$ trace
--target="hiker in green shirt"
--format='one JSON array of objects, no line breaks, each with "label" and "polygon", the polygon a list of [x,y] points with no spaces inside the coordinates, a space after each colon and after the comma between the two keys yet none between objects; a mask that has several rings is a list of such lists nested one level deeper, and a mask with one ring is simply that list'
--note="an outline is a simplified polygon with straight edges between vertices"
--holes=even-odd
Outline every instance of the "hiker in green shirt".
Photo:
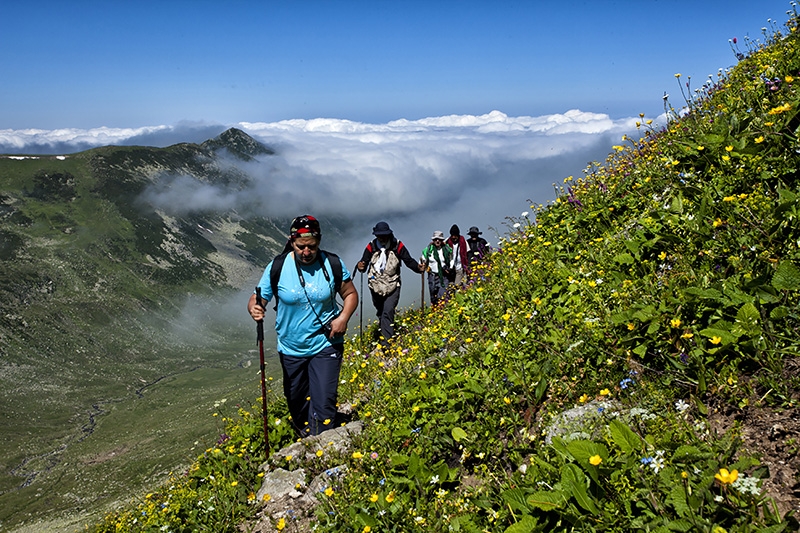
[{"label": "hiker in green shirt", "polygon": [[452,258],[453,250],[445,241],[444,235],[442,231],[434,231],[431,242],[423,251],[420,263],[425,265],[428,272],[428,282],[431,304],[432,306],[437,304],[444,295],[449,284],[453,281],[455,272],[452,268]]}]

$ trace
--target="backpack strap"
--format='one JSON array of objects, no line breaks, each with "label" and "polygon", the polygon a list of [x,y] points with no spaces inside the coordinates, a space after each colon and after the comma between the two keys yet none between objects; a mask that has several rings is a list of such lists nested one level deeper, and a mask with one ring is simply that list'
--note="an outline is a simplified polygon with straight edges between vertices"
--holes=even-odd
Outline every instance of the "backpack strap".
[{"label": "backpack strap", "polygon": [[278,283],[283,265],[289,252],[285,252],[275,257],[273,260],[270,272],[270,284],[273,297],[275,302],[274,309],[277,310],[278,300]]},{"label": "backpack strap", "polygon": [[[333,272],[334,282],[334,288],[337,295],[341,288],[343,281],[343,267],[340,258],[334,253],[323,251],[323,252],[328,259]],[[323,260],[320,256],[320,262],[324,269]]]}]

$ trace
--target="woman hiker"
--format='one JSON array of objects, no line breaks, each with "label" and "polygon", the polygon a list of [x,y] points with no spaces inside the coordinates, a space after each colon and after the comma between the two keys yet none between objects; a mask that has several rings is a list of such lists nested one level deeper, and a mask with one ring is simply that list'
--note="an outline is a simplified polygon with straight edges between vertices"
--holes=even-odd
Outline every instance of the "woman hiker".
[{"label": "woman hiker", "polygon": [[[257,296],[261,294],[266,301],[277,298],[276,321],[277,345],[283,373],[283,387],[295,431],[299,437],[318,434],[335,426],[339,375],[344,349],[344,337],[349,319],[358,306],[358,295],[349,272],[336,255],[319,249],[321,234],[319,222],[312,216],[306,215],[293,219],[285,251],[268,265],[257,287],[257,292],[249,298],[247,309],[252,318],[257,321],[264,319],[264,303]],[[340,311],[336,301],[336,293],[343,299],[343,305]]]}]

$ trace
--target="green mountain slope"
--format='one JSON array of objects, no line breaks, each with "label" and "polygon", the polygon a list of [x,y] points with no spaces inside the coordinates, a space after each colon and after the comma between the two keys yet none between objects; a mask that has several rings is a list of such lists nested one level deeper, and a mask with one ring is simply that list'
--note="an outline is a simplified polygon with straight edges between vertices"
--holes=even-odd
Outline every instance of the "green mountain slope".
[{"label": "green mountain slope", "polygon": [[[800,418],[800,225],[799,221],[800,32],[795,12],[784,30],[769,37],[768,46],[745,49],[736,68],[703,86],[698,95],[676,74],[686,107],[677,111],[665,100],[670,122],[657,131],[642,117],[642,139],[624,139],[604,164],[592,164],[581,178],[568,177],[556,201],[511,218],[502,246],[469,287],[431,311],[407,313],[397,320],[398,339],[380,352],[358,337],[350,340],[339,393],[365,425],[353,452],[343,454],[322,450],[301,464],[292,456],[270,463],[270,470],[304,468],[308,480],[327,472],[326,487],[315,487],[320,504],[315,516],[299,516],[290,500],[282,507],[267,505],[259,516],[254,510],[263,447],[258,410],[231,413],[221,441],[200,456],[186,475],[148,498],[108,516],[98,531],[146,531],[163,527],[236,532],[242,519],[259,531],[463,531],[467,532],[632,531],[782,532],[798,531]],[[286,444],[284,411],[278,401],[269,408],[272,451]]]},{"label": "green mountain slope", "polygon": [[[123,495],[148,476],[186,461],[187,446],[157,459],[151,448],[131,451],[146,434],[135,435],[135,426],[155,428],[149,414],[133,406],[149,401],[171,384],[200,387],[192,394],[177,392],[162,400],[186,411],[162,429],[189,444],[214,426],[191,421],[198,414],[187,402],[212,402],[222,394],[246,383],[239,365],[248,360],[242,340],[253,341],[249,329],[243,336],[241,316],[225,320],[231,298],[257,277],[265,264],[283,244],[286,221],[258,218],[243,219],[235,213],[197,212],[178,216],[150,206],[142,195],[152,187],[167,187],[171,176],[185,176],[200,183],[223,185],[228,189],[246,186],[250,177],[232,162],[270,156],[272,151],[234,128],[201,145],[181,144],[164,148],[140,147],[106,147],[64,156],[0,156],[0,405],[3,413],[0,488],[0,527],[66,509],[92,509],[91,500],[114,498],[114,489],[90,483],[92,476],[109,477],[95,458],[106,454],[136,456],[150,464],[133,474],[123,464],[117,474],[132,476],[133,485],[117,487]],[[86,461],[97,467],[75,465],[74,476],[81,479],[79,486],[72,486],[63,467],[68,462]],[[237,345],[243,349],[237,357],[230,350]],[[107,416],[117,409],[135,412]]]}]

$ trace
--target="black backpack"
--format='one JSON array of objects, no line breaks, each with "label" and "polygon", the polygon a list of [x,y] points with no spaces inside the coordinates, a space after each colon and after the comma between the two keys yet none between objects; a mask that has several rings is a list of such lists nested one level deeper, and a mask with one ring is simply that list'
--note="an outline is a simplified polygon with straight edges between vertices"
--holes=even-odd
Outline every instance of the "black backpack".
[{"label": "black backpack", "polygon": [[[336,254],[322,250],[318,250],[317,257],[326,279],[329,280],[329,275],[324,266],[324,259],[323,255],[328,258],[333,272],[334,284],[334,290],[337,295],[342,285],[343,277],[343,270],[340,258]],[[278,284],[281,271],[286,258],[291,252],[286,251],[280,254],[274,258],[270,272],[270,284],[275,304],[274,308],[277,310],[278,300]]]}]

